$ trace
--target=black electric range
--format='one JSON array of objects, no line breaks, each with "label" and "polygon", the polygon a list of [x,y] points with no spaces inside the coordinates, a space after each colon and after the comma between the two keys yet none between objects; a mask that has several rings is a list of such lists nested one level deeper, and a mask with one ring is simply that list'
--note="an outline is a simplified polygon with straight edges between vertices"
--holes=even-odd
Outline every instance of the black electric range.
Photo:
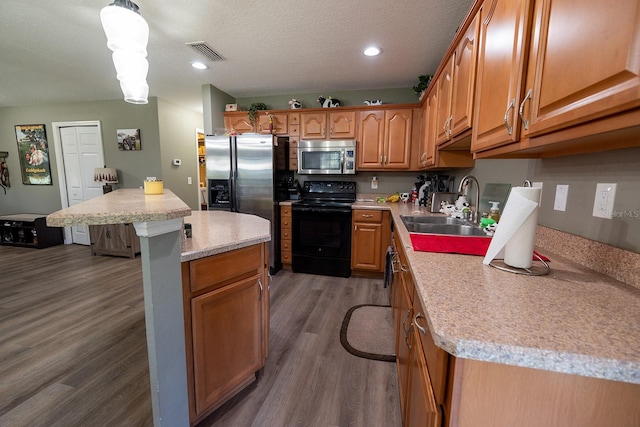
[{"label": "black electric range", "polygon": [[292,268],[294,272],[298,272],[343,277],[349,277],[351,273],[350,263],[351,253],[351,205],[356,201],[356,183],[349,181],[306,181],[303,186],[302,201],[292,204]]}]

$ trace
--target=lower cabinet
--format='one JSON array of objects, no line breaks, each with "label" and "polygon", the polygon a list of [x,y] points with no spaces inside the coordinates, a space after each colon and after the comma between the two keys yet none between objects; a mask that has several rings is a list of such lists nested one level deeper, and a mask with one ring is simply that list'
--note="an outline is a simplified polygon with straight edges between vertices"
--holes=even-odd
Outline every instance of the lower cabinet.
[{"label": "lower cabinet", "polygon": [[392,286],[392,309],[394,323],[399,390],[402,413],[402,425],[406,427],[421,426],[433,427],[446,426],[470,427],[483,426],[542,426],[565,427],[634,426],[640,418],[640,384],[628,383],[497,363],[454,357],[436,345],[430,331],[422,303],[423,299],[418,293],[402,245],[392,239],[394,250],[394,278]]},{"label": "lower cabinet", "polygon": [[351,265],[352,270],[358,270],[379,273],[384,272],[386,251],[388,243],[390,240],[390,218],[389,211],[362,209],[358,209],[352,211],[352,242]]},{"label": "lower cabinet", "polygon": [[90,243],[92,255],[103,255],[122,256],[131,258],[135,258],[137,253],[140,253],[140,242],[134,227],[132,223],[123,224],[89,225]]},{"label": "lower cabinet", "polygon": [[264,243],[183,263],[182,268],[187,360],[187,374],[191,425],[197,423],[250,383],[256,379],[256,373],[264,366],[268,349],[269,307],[268,266],[268,248]]},{"label": "lower cabinet", "polygon": [[[396,334],[396,350],[398,381],[403,423],[403,427],[416,426],[439,427],[442,422],[443,412],[439,408],[443,402],[436,402],[433,383],[430,374],[430,368],[420,334],[429,333],[428,328],[426,329],[419,300],[414,295],[414,285],[411,273],[402,247],[393,240],[394,256],[394,278],[392,288],[392,310],[394,318],[394,327]],[[446,363],[443,368],[446,375]]]}]

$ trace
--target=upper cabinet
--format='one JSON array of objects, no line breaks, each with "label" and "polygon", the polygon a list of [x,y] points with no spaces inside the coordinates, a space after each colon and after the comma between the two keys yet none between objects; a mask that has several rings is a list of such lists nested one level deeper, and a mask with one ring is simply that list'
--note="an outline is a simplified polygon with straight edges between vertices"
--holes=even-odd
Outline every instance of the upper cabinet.
[{"label": "upper cabinet", "polygon": [[288,133],[288,113],[271,113],[267,112],[266,114],[259,114],[257,124],[257,131],[262,134],[287,135]]},{"label": "upper cabinet", "polygon": [[473,109],[476,75],[478,51],[478,42],[480,18],[476,15],[458,44],[454,53],[453,62],[453,78],[451,100],[451,117],[448,124],[449,134],[449,139],[457,137],[472,128]]},{"label": "upper cabinet", "polygon": [[472,151],[478,151],[519,141],[519,128],[516,123],[518,104],[522,96],[526,47],[528,39],[528,25],[531,6],[531,0],[486,0],[478,13],[481,18],[477,84],[475,99],[475,114],[472,133]]},{"label": "upper cabinet", "polygon": [[530,57],[528,65],[526,91],[519,108],[523,129],[523,136],[533,136],[624,111],[640,105],[640,3],[636,0],[618,0],[614,7],[606,2],[569,0],[537,0],[535,5]]},{"label": "upper cabinet", "polygon": [[609,4],[595,1],[553,0],[527,0],[486,0],[481,9],[480,49],[472,143],[472,150],[477,157],[535,157],[574,154],[640,145],[640,43],[640,6],[636,0],[620,0],[614,8]]},{"label": "upper cabinet", "polygon": [[358,145],[356,152],[357,158],[357,170],[409,169],[410,165],[411,142],[412,136],[412,119],[413,111],[410,107],[406,109],[395,109],[371,111],[363,111],[359,112]]},{"label": "upper cabinet", "polygon": [[356,111],[333,111],[331,112],[324,112],[302,113],[300,115],[301,124],[300,129],[301,135],[301,139],[355,139],[356,125],[355,119],[356,115]]},{"label": "upper cabinet", "polygon": [[224,125],[227,130],[235,130],[239,134],[249,132],[254,132],[254,128],[249,121],[248,112],[235,112],[231,113],[224,113]]}]

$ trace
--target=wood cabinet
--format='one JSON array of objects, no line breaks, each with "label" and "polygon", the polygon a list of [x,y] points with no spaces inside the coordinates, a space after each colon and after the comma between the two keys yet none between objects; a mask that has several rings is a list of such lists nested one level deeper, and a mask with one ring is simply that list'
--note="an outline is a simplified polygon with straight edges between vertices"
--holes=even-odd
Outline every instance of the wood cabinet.
[{"label": "wood cabinet", "polygon": [[289,115],[286,113],[274,113],[267,112],[263,113],[259,113],[257,123],[256,121],[257,132],[263,134],[286,135],[288,134],[288,119]]},{"label": "wood cabinet", "polygon": [[12,214],[0,216],[0,244],[5,245],[39,248],[45,248],[63,243],[63,237],[62,228],[58,227],[50,227],[46,225],[46,216],[38,214]]},{"label": "wood cabinet", "polygon": [[292,256],[291,247],[292,241],[292,209],[290,205],[284,205],[280,207],[281,211],[281,258],[284,269],[291,270]]},{"label": "wood cabinet", "polygon": [[[487,0],[481,10],[481,31],[472,150],[477,157],[540,157],[573,154],[640,145],[640,66],[637,60],[640,23],[637,1],[627,0],[617,3],[615,8],[607,4],[590,1],[586,4],[575,0],[541,1],[522,0],[518,1]],[[505,39],[510,41],[509,49],[504,48]]]},{"label": "wood cabinet", "polygon": [[92,255],[107,255],[128,257],[133,259],[140,251],[140,241],[132,223],[123,224],[90,225],[89,230],[91,251]]},{"label": "wood cabinet", "polygon": [[531,44],[531,53],[528,61],[526,85],[524,95],[518,98],[523,137],[534,136],[625,111],[640,106],[640,8],[636,0],[621,0],[613,7],[607,3],[592,1],[586,3],[575,0],[542,0],[535,2]]},{"label": "wood cabinet", "polygon": [[352,110],[343,110],[345,111],[317,112],[300,113],[301,124],[300,125],[301,139],[355,139],[356,133],[356,112]]},{"label": "wood cabinet", "polygon": [[239,134],[249,132],[255,132],[254,127],[249,120],[248,112],[228,112],[224,114],[224,125],[227,130],[235,130]]},{"label": "wood cabinet", "polygon": [[478,51],[478,39],[480,24],[480,19],[477,14],[465,32],[462,38],[458,43],[453,58],[453,73],[451,103],[450,109],[451,113],[451,118],[448,123],[449,135],[449,140],[463,135],[463,132],[470,130],[472,126],[473,111]]},{"label": "wood cabinet", "polygon": [[361,270],[373,272],[383,273],[385,268],[386,252],[387,247],[390,240],[390,216],[388,211],[359,209],[352,212],[352,243],[351,266],[352,270]]},{"label": "wood cabinet", "polygon": [[519,101],[522,97],[523,80],[529,29],[528,25],[531,7],[531,0],[486,0],[479,12],[481,24],[480,31],[480,44],[476,93],[475,114],[472,133],[472,151],[478,151],[518,141],[520,130],[516,122]]},{"label": "wood cabinet", "polygon": [[408,169],[410,165],[410,158],[412,139],[412,123],[413,109],[396,109],[365,111],[359,112],[357,150],[357,170]]},{"label": "wood cabinet", "polygon": [[187,376],[191,425],[195,424],[244,387],[254,381],[256,372],[263,367],[268,350],[269,305],[268,266],[268,244],[258,244],[225,253],[182,263],[183,292],[187,357]]},{"label": "wood cabinet", "polygon": [[[448,365],[442,362],[442,356],[449,356],[446,352],[434,346],[424,345],[421,335],[430,334],[424,318],[422,307],[416,292],[410,268],[408,264],[404,250],[394,238],[393,242],[394,252],[394,278],[392,290],[392,311],[394,318],[394,328],[396,335],[396,351],[399,389],[402,413],[403,426],[424,426],[435,427],[440,426],[444,415],[442,408],[445,400],[444,387],[446,383],[433,383],[432,372],[440,379],[444,373],[445,381]],[[436,349],[443,353],[435,353],[437,356],[429,355]],[[437,355],[441,357],[438,361]]]},{"label": "wood cabinet", "polygon": [[454,68],[455,52],[447,61],[442,72],[436,81],[434,90],[438,91],[437,106],[436,139],[436,143],[440,144],[449,140],[451,136],[451,122],[453,118],[451,110],[451,105],[453,89],[453,80]]},{"label": "wood cabinet", "polygon": [[[403,426],[450,426],[469,427],[495,425],[586,427],[635,425],[640,416],[640,385],[511,365],[454,357],[435,344],[423,303],[425,296],[420,294],[412,275],[404,249],[394,236],[392,240],[394,251],[394,279],[392,287],[392,309],[394,326],[399,389]],[[438,276],[428,280],[442,280]]]}]

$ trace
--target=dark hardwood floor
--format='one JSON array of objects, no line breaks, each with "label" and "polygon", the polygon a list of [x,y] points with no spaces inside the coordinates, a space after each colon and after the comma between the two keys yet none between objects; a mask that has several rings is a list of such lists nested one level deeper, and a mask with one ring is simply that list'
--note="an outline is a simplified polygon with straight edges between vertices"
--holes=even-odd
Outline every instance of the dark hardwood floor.
[{"label": "dark hardwood floor", "polygon": [[[152,425],[140,260],[90,255],[89,247],[67,245],[38,250],[0,245],[0,426],[143,426]],[[385,304],[389,302],[389,290],[382,287],[382,280],[355,278],[348,279],[299,274],[283,271],[275,275],[271,291],[271,321],[270,352],[265,368],[258,374],[258,380],[199,424],[203,426],[401,426],[395,364],[358,358],[343,350],[339,340],[340,326],[345,313],[351,306],[364,303]]]}]

